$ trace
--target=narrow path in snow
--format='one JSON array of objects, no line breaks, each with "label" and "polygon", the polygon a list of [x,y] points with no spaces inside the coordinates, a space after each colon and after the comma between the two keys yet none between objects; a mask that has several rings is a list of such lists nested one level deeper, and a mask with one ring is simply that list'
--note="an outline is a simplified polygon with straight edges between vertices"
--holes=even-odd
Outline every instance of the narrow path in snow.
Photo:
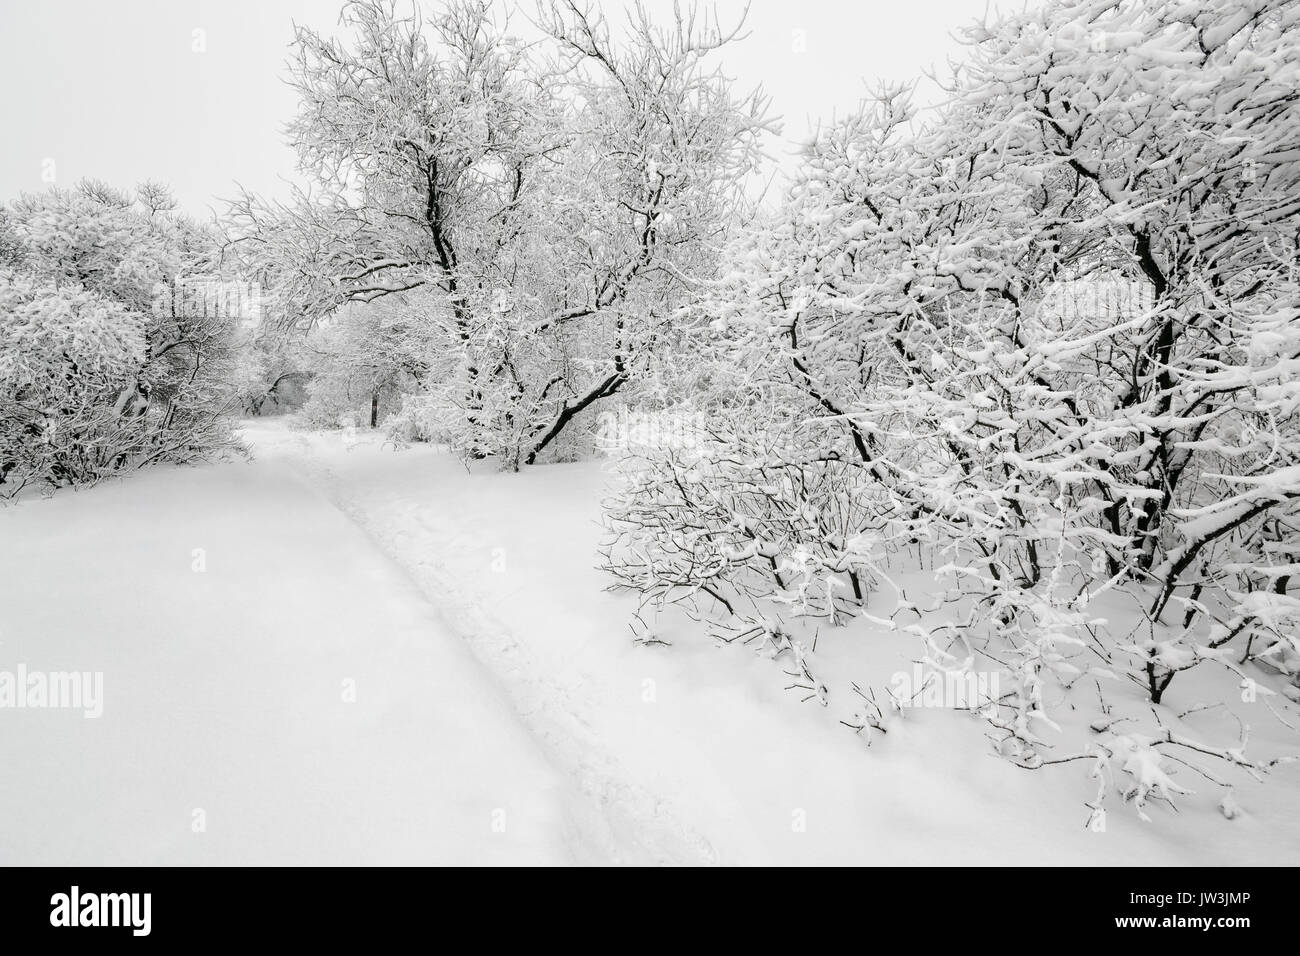
[{"label": "narrow path in snow", "polygon": [[[660,797],[632,778],[618,759],[579,717],[583,702],[574,698],[575,692],[536,661],[528,646],[483,605],[462,593],[453,574],[444,567],[438,554],[424,551],[414,560],[384,534],[352,499],[322,452],[322,447],[308,435],[276,426],[245,429],[244,439],[261,459],[289,466],[320,490],[380,549],[401,567],[499,683],[548,757],[577,787],[581,799],[569,808],[582,830],[585,847],[598,847],[604,863],[706,864],[719,862],[717,853],[705,837],[677,818]],[[328,441],[324,447],[336,450]]]},{"label": "narrow path in snow", "polygon": [[88,719],[81,710],[7,707],[0,715],[0,864],[556,863],[598,860],[609,850],[572,808],[586,806],[567,774],[556,771],[490,676],[402,571],[294,470],[271,460],[201,469],[160,470],[92,489],[0,508],[0,673],[102,672],[102,716]]}]

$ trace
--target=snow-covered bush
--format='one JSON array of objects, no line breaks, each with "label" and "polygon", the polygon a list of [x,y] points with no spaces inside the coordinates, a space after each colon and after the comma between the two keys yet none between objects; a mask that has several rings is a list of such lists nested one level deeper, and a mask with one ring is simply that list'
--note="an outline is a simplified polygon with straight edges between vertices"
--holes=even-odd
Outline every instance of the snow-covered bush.
[{"label": "snow-covered bush", "polygon": [[[1057,0],[970,30],[971,49],[944,107],[920,116],[902,92],[887,90],[817,138],[782,209],[732,249],[730,272],[698,308],[718,365],[741,368],[760,402],[727,402],[746,428],[720,417],[712,438],[688,458],[671,449],[641,457],[610,510],[610,565],[619,581],[662,603],[690,598],[724,627],[746,631],[757,598],[761,618],[854,615],[843,577],[855,565],[878,577],[883,560],[918,545],[934,557],[932,598],[906,608],[936,668],[996,667],[1007,679],[998,698],[979,708],[1000,753],[1029,768],[1088,756],[1137,804],[1178,793],[1163,775],[1175,759],[1227,787],[1209,763],[1261,774],[1272,762],[1245,756],[1245,730],[1231,746],[1200,741],[1163,708],[1179,674],[1211,666],[1223,706],[1295,672],[1295,599],[1288,591],[1296,560],[1300,459],[1297,406],[1300,347],[1300,123],[1293,96],[1300,73],[1300,7],[1284,0],[1206,6],[1167,0]],[[1109,710],[1126,702],[1126,715],[1095,723],[1096,741],[1065,757],[1051,701],[1083,702]],[[765,436],[773,427],[794,438],[775,453]]]},{"label": "snow-covered bush", "polygon": [[137,417],[119,405],[134,393],[122,387],[144,360],[145,334],[142,318],[118,304],[78,287],[63,289],[28,278],[0,276],[0,411],[0,481],[13,493],[34,478],[71,483],[86,474],[109,468],[142,437]]},{"label": "snow-covered bush", "polygon": [[11,496],[32,483],[56,486],[91,482],[118,469],[165,461],[189,461],[226,447],[231,440],[225,422],[235,320],[192,282],[212,270],[216,237],[179,214],[163,188],[146,184],[133,197],[89,181],[76,189],[23,196],[3,210],[4,255],[0,267],[0,494]]}]

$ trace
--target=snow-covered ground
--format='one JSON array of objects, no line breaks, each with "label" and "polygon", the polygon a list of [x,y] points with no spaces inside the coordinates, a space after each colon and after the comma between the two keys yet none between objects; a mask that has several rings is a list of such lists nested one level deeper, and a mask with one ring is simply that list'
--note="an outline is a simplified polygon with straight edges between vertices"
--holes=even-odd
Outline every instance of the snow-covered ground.
[{"label": "snow-covered ground", "polygon": [[569,813],[571,784],[547,760],[492,678],[444,624],[405,574],[319,492],[284,464],[271,461],[206,469],[163,469],[89,490],[24,503],[0,512],[0,670],[103,672],[103,714],[96,719],[68,709],[0,710],[0,864],[463,863],[552,863],[573,860],[584,837]]},{"label": "snow-covered ground", "polygon": [[[0,863],[424,862],[821,864],[1272,864],[1300,862],[1300,767],[1281,767],[1267,785],[1240,790],[1244,813],[1231,822],[1215,812],[1209,793],[1144,824],[1125,808],[1111,812],[1105,833],[1084,829],[1090,786],[1082,763],[1031,774],[991,756],[977,721],[944,711],[914,711],[871,746],[791,691],[779,665],[740,646],[717,646],[662,621],[668,646],[636,646],[627,627],[634,600],[606,592],[596,561],[600,493],[609,476],[600,463],[545,466],[521,474],[467,473],[454,459],[426,447],[395,452],[374,436],[293,432],[282,421],[258,421],[244,429],[255,460],[201,469],[162,469],[88,490],[0,509],[0,669],[103,671],[103,716],[52,710],[0,710]],[[917,649],[904,637],[880,631],[849,650],[878,682],[909,667]]]}]

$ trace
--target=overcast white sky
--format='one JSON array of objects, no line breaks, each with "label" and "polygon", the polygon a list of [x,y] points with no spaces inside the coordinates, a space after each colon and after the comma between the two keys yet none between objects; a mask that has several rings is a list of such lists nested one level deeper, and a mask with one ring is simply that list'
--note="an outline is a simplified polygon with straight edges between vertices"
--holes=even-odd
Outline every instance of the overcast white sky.
[{"label": "overcast white sky", "polygon": [[[295,108],[292,92],[282,83],[293,21],[333,30],[342,0],[41,0],[3,0],[0,19],[0,201],[49,185],[42,177],[50,171],[60,185],[91,176],[125,187],[147,178],[168,182],[188,209],[201,214],[220,197],[232,196],[236,180],[255,191],[283,195],[285,178],[294,176],[292,155],[280,130]],[[749,37],[722,54],[725,67],[742,85],[764,84],[791,140],[800,138],[813,122],[853,107],[868,82],[910,79],[960,51],[953,31],[985,14],[984,0],[752,0],[748,19]],[[718,0],[714,7],[725,24],[745,8],[742,0]],[[669,14],[672,0],[646,0],[652,14]],[[612,20],[621,15],[622,0],[600,4]]]}]

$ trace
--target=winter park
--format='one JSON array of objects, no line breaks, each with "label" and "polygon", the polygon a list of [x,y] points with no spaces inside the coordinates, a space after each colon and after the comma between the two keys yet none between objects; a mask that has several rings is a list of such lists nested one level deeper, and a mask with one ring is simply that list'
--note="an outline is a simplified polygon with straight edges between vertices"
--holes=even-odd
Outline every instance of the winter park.
[{"label": "winter park", "polygon": [[0,76],[6,80],[0,174],[0,866],[913,866],[1295,866],[1300,852],[1300,0],[928,0],[911,5],[663,0],[240,0],[226,4],[71,1],[0,9]]}]

